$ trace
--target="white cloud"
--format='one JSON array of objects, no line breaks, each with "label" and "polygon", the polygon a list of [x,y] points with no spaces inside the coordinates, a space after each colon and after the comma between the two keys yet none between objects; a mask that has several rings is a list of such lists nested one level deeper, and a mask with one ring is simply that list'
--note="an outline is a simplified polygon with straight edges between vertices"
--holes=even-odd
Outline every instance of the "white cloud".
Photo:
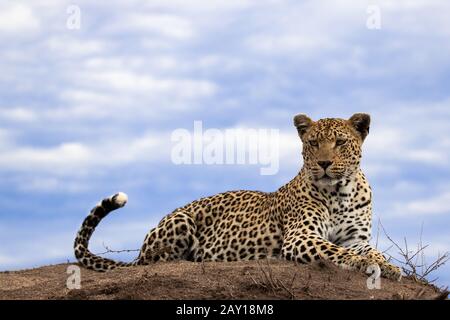
[{"label": "white cloud", "polygon": [[[75,174],[81,170],[85,166],[90,165],[90,161],[94,160],[93,150],[80,143],[64,143],[58,146],[49,148],[29,147],[14,147],[1,151],[0,164],[2,171],[36,172],[52,172],[52,174],[72,172]],[[48,183],[43,183],[46,184],[48,187]]]},{"label": "white cloud", "polygon": [[450,209],[449,205],[450,201],[450,192],[446,192],[424,199],[413,200],[409,202],[395,205],[395,212],[399,215],[412,216],[417,215],[421,215],[426,216],[438,214],[446,214],[450,213]]},{"label": "white cloud", "polygon": [[[96,106],[108,104],[113,105],[116,103],[120,103],[120,100],[118,101],[116,96],[112,97],[110,94],[97,91],[90,90],[74,89],[70,88],[61,92],[60,96],[63,100],[72,102],[76,105],[89,105]],[[95,113],[96,110],[93,108],[91,108],[91,112]]]},{"label": "white cloud", "polygon": [[[260,7],[261,11],[265,12],[265,24],[260,26],[257,31],[247,37],[245,43],[253,50],[253,54],[263,53],[278,56],[283,56],[291,60],[300,59],[318,59],[331,52],[338,53],[343,51],[347,53],[354,47],[347,42],[351,35],[365,30],[366,8],[362,2],[346,1],[329,2],[325,1],[306,1],[302,2],[289,2],[289,6],[275,6],[271,3]],[[322,62],[329,62],[328,59]]]},{"label": "white cloud", "polygon": [[148,133],[142,136],[130,139],[124,138],[114,138],[107,140],[102,140],[89,143],[71,142],[65,142],[53,147],[17,146],[11,146],[0,151],[0,170],[5,171],[44,173],[51,175],[39,181],[49,187],[54,186],[58,186],[58,180],[54,179],[69,176],[73,177],[82,176],[99,168],[107,168],[111,169],[123,165],[131,163],[153,161],[165,156],[170,159],[163,141],[170,141],[167,137],[159,133]]},{"label": "white cloud", "polygon": [[177,39],[190,39],[194,34],[192,23],[187,19],[171,14],[141,14],[131,14],[125,18],[126,24],[121,24],[121,28],[130,29],[135,29],[146,32],[155,32],[161,36],[165,36]]},{"label": "white cloud", "polygon": [[383,19],[387,22],[385,27],[398,31],[424,35],[428,31],[432,30],[434,35],[448,35],[450,25],[446,17],[446,13],[450,8],[448,1],[442,0],[402,0],[398,1],[386,0],[381,0],[377,1],[380,7]]},{"label": "white cloud", "polygon": [[2,4],[0,7],[0,34],[2,33],[11,34],[9,33],[18,34],[22,34],[38,30],[40,26],[40,22],[29,6],[23,4],[17,3],[11,4]]},{"label": "white cloud", "polygon": [[0,120],[5,120],[13,122],[25,123],[30,122],[36,120],[36,113],[32,110],[28,108],[24,107],[19,107],[15,108],[9,108],[1,109],[0,112]]},{"label": "white cloud", "polygon": [[260,53],[265,53],[273,55],[281,54],[283,55],[290,54],[295,54],[296,57],[308,56],[306,57],[314,56],[319,51],[328,49],[334,46],[333,42],[322,36],[312,37],[309,35],[305,35],[292,34],[290,35],[259,35],[250,37],[247,42],[251,49]]},{"label": "white cloud", "polygon": [[103,71],[105,72],[100,72],[81,74],[79,80],[80,82],[84,83],[88,82],[92,84],[97,84],[102,87],[113,91],[118,90],[123,90],[131,92],[144,92],[150,95],[164,93],[174,93],[182,98],[191,98],[199,96],[208,96],[214,94],[216,90],[216,86],[212,83],[210,81],[178,78],[174,79],[167,78],[163,79],[157,79],[149,75],[135,74],[137,73],[122,71]]},{"label": "white cloud", "polygon": [[66,194],[75,193],[79,193],[83,192],[92,191],[94,185],[86,183],[84,179],[82,181],[74,179],[66,179],[58,177],[54,177],[44,176],[40,173],[34,175],[16,178],[14,181],[14,185],[16,185],[18,190],[22,192],[45,193],[52,193],[54,194],[58,192]]},{"label": "white cloud", "polygon": [[[419,126],[426,127],[414,121],[424,121],[410,116],[415,111],[409,110],[399,120],[395,120],[376,125],[367,139],[364,146],[364,153],[369,162],[379,163],[384,162],[391,165],[395,163],[397,166],[402,165],[397,162],[401,161],[404,162],[429,164],[444,167],[449,159],[448,148],[445,147],[445,141],[433,138],[428,139],[424,133],[429,133],[429,129],[418,130]],[[403,124],[408,122],[408,127]]]},{"label": "white cloud", "polygon": [[[190,0],[188,6],[185,6],[186,2],[182,0],[153,0],[146,3],[146,7],[154,9],[162,9],[160,8],[185,11],[192,11],[196,12],[200,11],[202,14],[206,11],[221,12],[221,13],[228,12],[232,10],[240,10],[248,8],[255,5],[255,1],[249,0],[230,0],[226,1],[218,0],[211,0],[206,2],[202,0]],[[270,3],[270,1],[261,0],[257,3]]]},{"label": "white cloud", "polygon": [[54,36],[50,38],[46,41],[47,48],[54,54],[65,57],[69,56],[73,58],[78,56],[82,56],[102,53],[102,52],[107,50],[109,46],[105,41],[97,40],[93,40],[81,38],[77,38],[74,36],[60,35],[62,36]]},{"label": "white cloud", "polygon": [[397,148],[410,142],[411,137],[405,133],[400,126],[375,125],[375,128],[372,128],[371,131],[376,133],[370,134],[364,144],[364,149],[366,149],[366,152],[376,154],[376,155],[389,153]]},{"label": "white cloud", "polygon": [[401,170],[398,165],[393,163],[391,164],[374,160],[367,157],[365,157],[362,161],[361,167],[366,175],[368,176],[366,177],[374,177],[390,175],[394,176],[398,174]]},{"label": "white cloud", "polygon": [[412,150],[406,153],[406,156],[410,159],[414,161],[427,163],[434,164],[440,164],[447,163],[448,159],[448,154],[443,150],[435,150],[420,149],[416,150]]},{"label": "white cloud", "polygon": [[60,97],[64,103],[64,107],[60,107],[59,110],[49,110],[47,114],[48,118],[66,119],[94,117],[114,118],[123,117],[130,119],[138,115],[147,119],[160,117],[165,111],[192,108],[192,102],[213,96],[219,91],[219,87],[213,80],[198,78],[198,74],[185,76],[180,74],[180,58],[170,56],[166,57],[160,55],[148,61],[141,56],[133,56],[129,57],[118,55],[104,58],[91,58],[70,69],[63,77],[67,84],[60,92]]}]

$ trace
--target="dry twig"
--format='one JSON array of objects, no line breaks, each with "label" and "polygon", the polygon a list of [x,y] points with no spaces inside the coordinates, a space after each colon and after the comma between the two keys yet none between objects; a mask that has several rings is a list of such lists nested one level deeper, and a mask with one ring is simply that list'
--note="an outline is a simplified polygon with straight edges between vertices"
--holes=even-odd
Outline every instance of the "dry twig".
[{"label": "dry twig", "polygon": [[138,252],[141,250],[139,249],[133,249],[115,250],[111,249],[104,243],[102,243],[102,244],[106,251],[105,252],[97,253],[95,254],[100,256],[103,255],[112,253],[116,253],[133,252]]},{"label": "dry twig", "polygon": [[[419,241],[415,250],[411,250],[405,237],[403,247],[393,240],[387,233],[383,225],[379,222],[384,234],[393,245],[383,252],[390,256],[388,257],[400,264],[405,275],[411,277],[417,281],[429,284],[434,282],[439,278],[435,278],[430,280],[429,277],[432,273],[441,267],[450,260],[450,252],[446,252],[443,254],[438,253],[437,258],[430,264],[427,263],[425,257],[425,251],[430,245],[424,245],[422,240],[423,228],[423,224],[422,224]],[[386,252],[394,246],[398,251],[399,259]]]}]

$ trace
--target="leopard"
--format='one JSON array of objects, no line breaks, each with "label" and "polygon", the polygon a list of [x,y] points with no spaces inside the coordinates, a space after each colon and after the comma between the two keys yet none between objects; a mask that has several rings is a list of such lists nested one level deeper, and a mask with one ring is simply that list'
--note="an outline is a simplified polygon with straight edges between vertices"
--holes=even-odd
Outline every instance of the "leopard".
[{"label": "leopard", "polygon": [[298,114],[292,119],[301,142],[303,164],[295,177],[274,192],[240,190],[221,193],[199,199],[176,209],[165,217],[146,235],[138,255],[132,262],[117,261],[94,254],[88,248],[88,243],[99,222],[111,212],[124,206],[129,199],[125,193],[119,192],[99,202],[84,220],[74,240],[74,254],[80,266],[102,273],[116,268],[148,265],[153,263],[182,260],[197,262],[221,261],[226,262],[249,260],[278,259],[304,264],[325,261],[344,269],[366,272],[370,266],[378,266],[382,277],[399,281],[402,276],[401,269],[391,263],[383,254],[370,244],[372,228],[372,189],[361,168],[362,146],[369,133],[371,119],[368,113],[356,113],[348,119],[334,118],[325,118],[315,121],[304,114]]}]

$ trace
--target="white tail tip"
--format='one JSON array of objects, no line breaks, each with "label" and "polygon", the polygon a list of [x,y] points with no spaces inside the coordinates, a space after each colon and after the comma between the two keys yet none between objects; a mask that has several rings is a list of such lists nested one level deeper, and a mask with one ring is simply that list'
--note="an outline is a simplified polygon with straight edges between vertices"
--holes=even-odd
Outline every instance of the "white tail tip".
[{"label": "white tail tip", "polygon": [[119,192],[113,196],[113,200],[117,205],[121,207],[125,205],[126,204],[128,200],[128,196],[124,193],[123,192]]}]

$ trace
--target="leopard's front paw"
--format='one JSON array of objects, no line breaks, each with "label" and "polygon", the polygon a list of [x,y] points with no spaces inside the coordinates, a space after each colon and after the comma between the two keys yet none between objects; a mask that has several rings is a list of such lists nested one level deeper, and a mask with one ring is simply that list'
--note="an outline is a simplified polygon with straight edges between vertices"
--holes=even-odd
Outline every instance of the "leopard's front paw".
[{"label": "leopard's front paw", "polygon": [[400,281],[402,277],[401,269],[398,267],[389,263],[384,261],[380,261],[376,259],[372,259],[364,257],[364,258],[359,260],[360,266],[360,270],[367,272],[368,268],[372,266],[379,266],[381,274],[382,277],[387,278],[393,280]]},{"label": "leopard's front paw", "polygon": [[400,281],[402,277],[401,269],[398,267],[389,263],[386,262],[380,265],[381,271],[381,275],[386,278],[393,280]]}]

